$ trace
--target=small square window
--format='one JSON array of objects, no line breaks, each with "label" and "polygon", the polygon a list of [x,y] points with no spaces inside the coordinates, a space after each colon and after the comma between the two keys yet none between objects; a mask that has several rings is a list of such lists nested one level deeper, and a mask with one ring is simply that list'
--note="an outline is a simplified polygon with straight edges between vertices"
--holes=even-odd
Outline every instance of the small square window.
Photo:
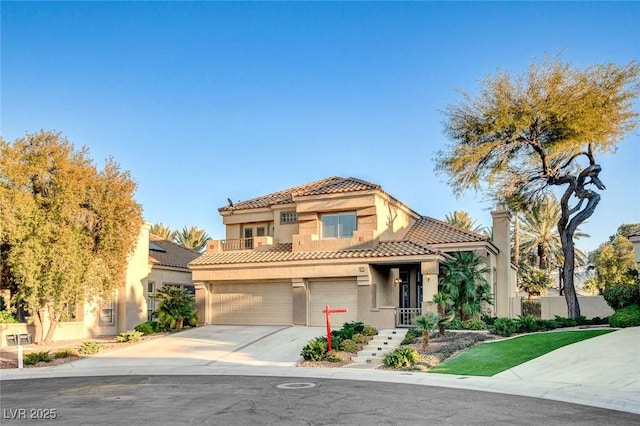
[{"label": "small square window", "polygon": [[294,223],[298,221],[298,216],[296,212],[282,212],[280,217],[281,219],[281,223]]}]

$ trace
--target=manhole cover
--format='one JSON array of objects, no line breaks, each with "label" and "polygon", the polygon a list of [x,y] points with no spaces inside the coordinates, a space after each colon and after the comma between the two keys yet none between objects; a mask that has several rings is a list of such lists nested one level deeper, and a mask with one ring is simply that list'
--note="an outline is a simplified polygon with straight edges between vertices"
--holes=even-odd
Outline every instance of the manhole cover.
[{"label": "manhole cover", "polygon": [[277,385],[276,387],[282,389],[302,389],[315,387],[317,385],[314,383],[307,383],[301,382],[303,383],[286,383]]}]

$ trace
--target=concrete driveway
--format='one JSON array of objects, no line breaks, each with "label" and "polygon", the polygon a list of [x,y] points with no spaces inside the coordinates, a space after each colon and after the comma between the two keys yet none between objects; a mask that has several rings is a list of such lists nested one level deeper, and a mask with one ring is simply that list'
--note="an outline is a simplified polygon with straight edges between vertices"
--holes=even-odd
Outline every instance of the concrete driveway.
[{"label": "concrete driveway", "polygon": [[128,367],[179,367],[206,366],[216,364],[283,367],[294,366],[301,359],[300,351],[307,341],[323,334],[324,327],[249,326],[235,326],[213,325],[205,326],[150,340],[62,365],[58,369],[72,368],[77,369]]}]

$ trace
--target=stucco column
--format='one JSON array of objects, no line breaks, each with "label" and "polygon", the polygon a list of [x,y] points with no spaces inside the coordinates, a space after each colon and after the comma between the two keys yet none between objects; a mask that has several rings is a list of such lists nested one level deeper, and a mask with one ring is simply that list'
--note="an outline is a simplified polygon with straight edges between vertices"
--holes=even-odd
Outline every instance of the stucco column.
[{"label": "stucco column", "polygon": [[293,325],[307,325],[307,282],[302,278],[292,278],[293,306],[293,310],[292,315]]},{"label": "stucco column", "polygon": [[500,251],[496,257],[495,298],[496,302],[495,311],[496,316],[501,317],[514,317],[511,307],[511,298],[515,296],[515,287],[511,281],[510,277],[511,269],[510,246],[510,219],[511,215],[504,205],[498,205],[496,211],[491,212],[493,220],[493,242]]},{"label": "stucco column", "polygon": [[423,262],[421,264],[421,271],[423,278],[423,289],[421,305],[423,313],[428,312],[432,312],[437,313],[437,306],[432,302],[433,298],[438,292],[439,264],[435,259],[431,261]]},{"label": "stucco column", "polygon": [[210,288],[208,283],[196,282],[194,286],[195,288],[195,292],[196,308],[198,316],[198,325],[202,325],[211,324],[210,315]]}]

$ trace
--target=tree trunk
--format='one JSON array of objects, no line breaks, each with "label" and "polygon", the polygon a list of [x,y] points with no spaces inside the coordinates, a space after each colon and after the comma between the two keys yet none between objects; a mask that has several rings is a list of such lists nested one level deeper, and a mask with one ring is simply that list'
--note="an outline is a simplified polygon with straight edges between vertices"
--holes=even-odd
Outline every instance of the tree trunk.
[{"label": "tree trunk", "polygon": [[562,279],[564,283],[564,294],[567,305],[569,318],[578,318],[581,314],[574,283],[575,250],[573,240],[573,236],[566,229],[560,234],[561,238],[564,260],[563,264]]},{"label": "tree trunk", "polygon": [[44,342],[48,344],[53,340],[53,336],[61,315],[61,311],[56,315],[53,308],[52,308],[51,304],[48,304],[48,308],[50,324],[45,337]]},{"label": "tree trunk", "polygon": [[545,271],[547,270],[548,263],[547,260],[547,256],[546,251],[543,244],[539,242],[537,249],[539,260],[539,269]]},{"label": "tree trunk", "polygon": [[43,332],[43,323],[42,319],[43,315],[41,315],[41,310],[32,313],[31,318],[33,322],[34,326],[34,331],[33,342],[37,344],[42,342]]}]

